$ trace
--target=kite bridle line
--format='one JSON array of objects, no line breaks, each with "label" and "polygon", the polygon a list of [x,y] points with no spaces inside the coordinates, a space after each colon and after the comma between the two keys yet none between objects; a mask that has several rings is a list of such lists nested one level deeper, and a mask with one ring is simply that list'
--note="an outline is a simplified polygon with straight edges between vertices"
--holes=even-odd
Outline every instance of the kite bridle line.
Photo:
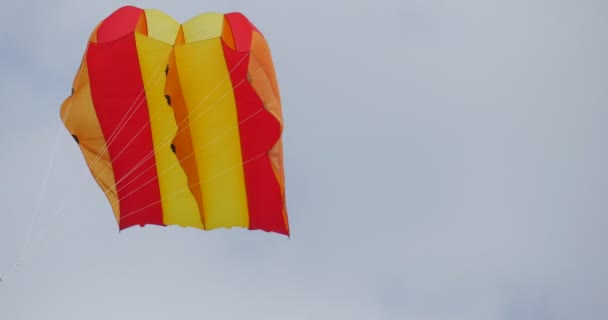
[{"label": "kite bridle line", "polygon": [[[130,175],[147,161],[154,156],[156,152],[160,150],[161,146],[163,146],[174,137],[167,136],[154,147],[152,151],[147,154],[125,174],[126,175],[114,183],[117,185],[126,179]],[[199,109],[208,98],[225,82],[236,69],[245,59],[249,55],[245,55],[229,72],[221,81],[219,81],[215,88],[196,105],[189,113],[192,113]],[[127,142],[125,146],[112,160],[116,160],[139,135],[150,123],[148,120],[147,123]],[[214,103],[210,105],[207,109],[204,109],[199,117],[189,122],[191,123],[200,119],[206,113],[212,109],[230,93],[230,90],[226,90],[223,96]],[[190,115],[188,114],[176,127],[178,128],[189,120]],[[175,134],[175,137],[188,129],[188,127],[184,127]],[[104,173],[108,168],[107,166],[100,174]],[[240,85],[240,81],[239,84],[232,87],[234,89]],[[143,171],[144,172],[154,167],[152,166]],[[136,176],[132,181],[133,181],[140,176]]]},{"label": "kite bridle line", "polygon": [[[267,152],[263,152],[246,160],[242,162],[237,163],[229,167],[217,174],[207,179],[207,180],[190,185],[191,186],[197,186],[205,184],[215,179],[223,176],[233,170],[236,169],[245,164],[255,160],[260,157],[267,154]],[[189,192],[189,189],[183,189],[183,190],[173,193],[167,196],[162,199],[152,202],[138,209],[121,216],[123,218],[130,216],[148,208],[161,202],[167,199],[171,199],[185,192]]]},{"label": "kite bridle line", "polygon": [[[235,125],[229,128],[214,138],[206,144],[198,148],[184,157],[182,160],[189,158],[204,149],[244,123],[252,118],[257,114],[265,110],[263,109],[259,109]],[[237,163],[217,174],[202,182],[201,182],[189,186],[198,186],[209,182],[224,175],[237,168],[262,156],[267,154],[267,152],[263,152],[261,153]],[[184,190],[168,195],[170,196],[163,197],[163,199],[152,202],[140,208],[126,214],[122,214],[120,218],[124,218],[130,216],[162,201],[163,200],[174,198],[184,192],[189,192],[189,188]],[[129,196],[145,186],[155,180],[154,178],[143,183],[137,188],[121,198],[123,199]],[[174,167],[180,163],[178,161],[171,166],[168,167],[163,171],[156,175],[159,176],[167,174]],[[221,98],[211,105],[204,112],[212,108],[224,98]],[[234,90],[236,88],[246,81],[242,79],[238,84],[233,87]],[[262,68],[258,68],[253,74],[264,69]],[[195,121],[203,117],[201,115],[193,121]],[[123,179],[118,180],[116,184],[124,180],[125,176]],[[146,156],[154,155],[153,151]],[[153,169],[154,165],[145,170]],[[63,205],[64,205],[68,202],[64,201]],[[59,214],[61,208],[56,214]],[[200,102],[197,107],[201,106]],[[140,176],[132,178],[136,179]],[[232,91],[229,89],[228,93]],[[138,164],[141,165],[142,161]],[[227,95],[225,93],[223,97]],[[113,205],[116,203],[110,203]]]},{"label": "kite bridle line", "polygon": [[[153,76],[148,80],[131,105],[117,126],[109,137],[107,142],[96,155],[89,167],[93,167],[103,157],[109,146],[113,142],[135,113],[147,99],[140,99],[145,92],[147,92],[146,88],[151,88],[155,86],[162,77],[158,75],[160,68],[164,65],[162,61],[167,61],[171,54],[171,51],[168,56],[164,57],[158,65],[153,73]],[[114,186],[123,181],[154,155],[157,150],[167,142],[167,139],[172,139],[172,136],[166,136],[164,140],[156,145],[153,151],[150,152],[131,169],[127,174],[114,184]],[[235,129],[264,109],[259,109],[236,125],[230,128],[201,147],[186,156],[188,158],[215,142],[229,132]],[[251,53],[247,53],[229,72],[207,96],[203,98],[191,112],[193,112],[203,106],[203,102],[207,100],[230,76],[236,69]],[[77,186],[68,193],[59,209],[54,213],[48,223],[40,231],[37,235],[41,235],[48,225],[53,221],[63,212],[66,205],[73,196],[80,186]],[[258,158],[268,152],[264,152],[237,164],[202,182],[197,183],[197,185],[206,183],[216,178],[224,175],[230,171]],[[192,122],[202,119],[205,114],[225,98],[233,90],[245,82],[245,78],[227,90],[225,94],[214,103],[210,105],[200,114]],[[150,123],[152,116],[130,141],[121,149],[116,157],[120,156],[135,139]],[[22,262],[27,247],[25,244],[14,267],[10,272],[14,271]],[[162,199],[135,211],[122,216],[122,218],[129,216],[161,201]],[[66,111],[62,121],[66,119],[69,113],[73,99],[70,99],[66,107]],[[78,86],[82,70],[82,62],[74,83]],[[38,203],[30,228],[32,230],[35,218],[38,214],[40,203]],[[163,199],[171,198],[190,189],[185,189],[177,193],[167,196]],[[157,175],[159,176],[168,173],[170,169],[180,162],[178,162]],[[189,120],[190,113],[177,125],[178,129],[184,122]],[[124,197],[128,196],[153,180],[150,180]],[[27,243],[29,243],[31,238],[31,230],[28,232]],[[58,129],[57,134],[55,150],[56,149],[60,131]],[[125,185],[128,185],[141,176],[140,174]],[[188,129],[184,126],[176,135]],[[264,69],[261,67],[252,73],[254,74]],[[101,172],[105,172],[110,166],[106,166]],[[144,172],[154,167],[154,165],[144,171]],[[153,79],[155,81],[149,86]],[[42,189],[46,191],[46,186]],[[42,194],[39,200],[41,202]],[[4,277],[0,278],[6,278],[7,273]],[[49,173],[51,169],[49,165]]]},{"label": "kite bridle line", "polygon": [[[252,118],[265,109],[259,109],[248,116],[235,125],[230,127],[207,143],[185,156],[182,160],[188,159],[197,153],[205,149],[220,139],[227,134],[236,129],[241,125]],[[236,164],[203,182],[191,185],[194,186],[206,183],[218,177],[222,176],[244,164],[252,161],[268,153],[264,152]],[[192,121],[200,120],[204,114],[215,106],[234,89],[241,85],[245,82],[245,78],[229,90],[218,100],[203,111],[204,112]],[[153,178],[143,183],[129,193],[121,197],[121,200],[128,197],[155,180],[157,178]],[[162,143],[159,143],[155,149],[147,154],[146,157],[134,166],[141,166],[147,159],[155,154],[155,151],[159,149]],[[132,212],[120,216],[120,218],[124,218],[162,201],[161,199],[145,206]],[[157,173],[157,177],[169,173],[172,168],[179,164],[179,160],[161,172]],[[185,191],[189,191],[189,189],[184,189],[184,190],[164,198],[165,199],[172,198]],[[131,183],[140,177],[144,173],[132,178],[131,182],[127,182],[122,188]],[[117,185],[128,178],[128,176],[125,176],[114,183]],[[206,100],[207,96],[191,111],[193,111],[202,106],[202,101]],[[142,172],[155,168],[156,164],[153,164]],[[258,68],[254,73],[258,72],[264,68]],[[187,116],[182,122],[182,123],[189,119]],[[118,202],[114,202],[110,204],[114,205]],[[131,169],[130,174],[135,170]],[[117,192],[123,189],[118,189]]]},{"label": "kite bridle line", "polygon": [[[39,214],[43,198],[46,194],[48,183],[52,169],[53,169],[60,139],[60,135],[63,129],[64,128],[58,127],[55,133],[55,138],[46,172],[42,182],[38,197],[35,204],[35,208],[30,220],[23,243],[17,254],[17,258],[14,264],[0,278],[0,282],[7,278],[7,276],[13,272],[21,265],[25,252],[30,246],[34,224]],[[81,74],[82,66],[82,61],[81,65],[78,69],[75,82],[76,83],[78,82]],[[69,110],[71,107],[71,100],[65,108]],[[65,116],[61,119],[65,121]]]},{"label": "kite bridle line", "polygon": [[[197,153],[205,149],[214,143],[218,141],[227,134],[236,129],[242,124],[252,118],[259,113],[263,111],[263,109],[259,109],[251,114],[246,118],[235,125],[227,129],[219,135],[215,137],[204,145],[198,148],[180,160],[188,159],[193,156]],[[143,183],[138,187],[133,190],[129,193],[121,197],[121,201],[122,200],[133,194],[153,181],[157,178],[153,178]],[[159,176],[169,173],[169,171],[177,165],[179,165],[179,162],[177,162],[172,165],[168,167],[163,171],[156,175]],[[131,182],[127,183],[122,187],[124,188],[133,181],[138,178],[141,174],[140,175],[131,180]],[[155,167],[151,166],[143,172]],[[124,189],[120,189],[116,192],[123,190]],[[118,203],[116,201],[113,205]],[[241,164],[245,164],[242,161]],[[121,218],[125,217],[121,215]]]},{"label": "kite bridle line", "polygon": [[[54,162],[58,148],[61,131],[65,128],[58,127],[56,131],[55,138],[49,162],[36,203],[34,212],[28,225],[28,229],[22,246],[18,253],[16,261],[10,269],[0,277],[0,281],[4,280],[22,264],[26,252],[29,248],[31,243],[33,228],[34,223],[39,215],[42,201],[47,191],[47,187],[50,174],[54,166]],[[137,96],[125,115],[121,119],[117,127],[107,139],[112,142],[125,125],[123,123],[129,113],[134,114],[136,110],[132,112],[137,102],[146,91],[146,87],[152,79],[149,79]],[[86,58],[82,58],[75,78],[73,82],[76,88],[79,86],[83,68]],[[73,101],[73,95],[68,98],[69,100],[66,106],[65,112],[61,119],[64,124],[71,110]],[[102,149],[93,160],[90,166],[91,168],[100,160],[107,149],[109,142]],[[163,64],[159,63],[153,74],[157,74]],[[72,194],[81,186],[77,185],[67,194]],[[49,221],[44,227],[40,229],[39,234],[50,225]],[[137,109],[144,103],[145,99],[138,103]],[[157,76],[154,85],[162,78]],[[55,220],[56,215],[52,215],[50,220]],[[168,59],[171,53],[165,57]],[[85,52],[85,56],[88,49]],[[131,115],[127,121],[130,119]]]},{"label": "kite bridle line", "polygon": [[[254,115],[262,111],[262,108],[240,122],[236,125],[231,127],[214,138],[209,142],[203,146],[198,148],[192,153],[191,153],[181,160],[188,159],[197,152],[199,152],[242,124]],[[122,178],[115,183],[117,185],[125,180],[146,161],[150,158],[167,142],[166,139],[172,137],[168,136],[160,143],[154,147],[153,151],[148,154]],[[227,97],[231,90],[227,90],[222,96],[222,97],[202,111],[200,115],[189,122],[191,124],[204,118],[204,115],[212,109]],[[124,188],[140,177],[147,171],[157,166],[154,164],[145,169],[138,175],[122,186]],[[163,171],[157,174],[159,176],[167,172],[176,165],[174,164]],[[245,78],[231,88],[235,89],[245,82]],[[176,136],[188,129],[188,127],[184,127],[176,133]],[[196,107],[192,109],[191,113],[195,111],[203,105],[200,102]],[[178,126],[178,127],[189,119],[189,114]],[[143,184],[145,185],[155,180],[153,179]],[[123,189],[117,189],[117,193]],[[256,72],[262,69],[260,67]]]}]

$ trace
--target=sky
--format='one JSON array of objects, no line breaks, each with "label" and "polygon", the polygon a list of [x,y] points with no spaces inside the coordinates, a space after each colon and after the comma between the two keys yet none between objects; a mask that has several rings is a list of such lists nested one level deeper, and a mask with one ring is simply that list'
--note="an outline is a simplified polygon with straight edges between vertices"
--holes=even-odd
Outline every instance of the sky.
[{"label": "sky", "polygon": [[[581,0],[440,1],[436,0],[182,1],[133,1],[23,0],[4,3],[0,21],[3,105],[0,120],[0,276],[0,319],[157,319],[180,318],[235,319],[318,319],[515,320],[608,319],[608,232],[608,151],[606,146],[608,110],[608,5],[605,1]],[[124,4],[161,10],[183,22],[200,13],[242,11],[265,34],[272,51],[283,101],[286,185],[291,237],[241,229],[205,231],[175,227],[134,227],[119,233],[110,205],[91,176],[76,145],[60,121],[59,106],[68,95],[91,30],[99,21]]]}]

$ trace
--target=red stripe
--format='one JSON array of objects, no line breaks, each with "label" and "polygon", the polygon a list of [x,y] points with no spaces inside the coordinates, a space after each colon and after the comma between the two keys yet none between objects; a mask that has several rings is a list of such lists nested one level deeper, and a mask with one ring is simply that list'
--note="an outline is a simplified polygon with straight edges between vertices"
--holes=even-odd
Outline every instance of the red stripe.
[{"label": "red stripe", "polygon": [[[122,120],[132,114],[129,121],[109,145],[108,150],[111,159],[118,191],[121,218],[119,228],[123,229],[136,225],[152,224],[163,225],[162,207],[160,203],[160,192],[157,177],[156,161],[153,155],[128,177],[124,176],[149,153],[154,155],[152,137],[149,124],[149,117],[134,35],[132,34],[106,44],[91,44],[87,57],[92,98],[102,131],[107,142]],[[130,141],[142,127],[145,127],[131,143]],[[131,108],[137,98],[137,103]]]},{"label": "red stripe", "polygon": [[130,33],[135,29],[140,18],[145,11],[139,8],[131,6],[125,6],[115,11],[105,19],[96,32],[97,38],[97,43],[109,42],[122,37]]},{"label": "red stripe", "polygon": [[225,17],[228,22],[230,26],[232,31],[236,49],[237,52],[249,52],[251,48],[252,36],[251,37],[252,29],[252,25],[248,19],[242,14],[237,12],[225,14]]},{"label": "red stripe", "polygon": [[[237,53],[223,43],[224,54],[229,70],[233,70],[230,76],[233,83],[238,116],[241,147],[246,188],[250,222],[249,229],[259,229],[288,235],[288,231],[282,213],[282,197],[279,183],[275,176],[270,160],[267,153],[277,141],[280,136],[280,125],[277,119],[264,109],[263,102],[247,80],[248,62],[248,53]],[[233,27],[233,33],[237,34],[247,30],[238,30]]]}]

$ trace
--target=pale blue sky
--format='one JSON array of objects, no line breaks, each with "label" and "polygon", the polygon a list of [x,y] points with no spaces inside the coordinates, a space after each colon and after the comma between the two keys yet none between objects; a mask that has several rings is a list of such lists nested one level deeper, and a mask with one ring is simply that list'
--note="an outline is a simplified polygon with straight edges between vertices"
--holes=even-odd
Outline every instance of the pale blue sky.
[{"label": "pale blue sky", "polygon": [[[29,0],[5,3],[0,21],[3,111],[0,120],[0,215],[0,274],[5,274],[15,264],[33,215],[33,239],[21,266],[0,283],[0,319],[157,319],[205,317],[211,319],[277,319],[554,320],[569,319],[602,320],[608,318],[608,252],[603,248],[608,239],[608,154],[606,145],[608,110],[608,5],[603,1],[473,1],[400,0],[354,1],[121,1]],[[280,83],[286,127],[284,135],[287,199],[293,238],[242,230],[201,231],[193,229],[147,227],[129,229],[119,235],[109,204],[93,180],[77,147],[59,120],[59,107],[69,92],[89,34],[98,21],[125,4],[162,10],[181,22],[206,11],[242,11],[261,29],[270,43]],[[52,153],[56,153],[46,189],[42,184]],[[39,212],[35,210],[40,190],[45,190]]]}]

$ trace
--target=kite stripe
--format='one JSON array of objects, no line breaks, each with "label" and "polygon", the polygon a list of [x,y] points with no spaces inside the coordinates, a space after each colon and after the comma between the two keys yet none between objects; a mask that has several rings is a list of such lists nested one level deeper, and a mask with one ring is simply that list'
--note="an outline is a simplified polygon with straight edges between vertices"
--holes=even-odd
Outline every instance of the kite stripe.
[{"label": "kite stripe", "polygon": [[[110,45],[91,43],[87,57],[92,98],[104,137],[109,142],[108,149],[113,165],[120,206],[121,217],[119,223],[121,230],[134,225],[143,225],[148,224],[163,225],[162,207],[160,203],[160,193],[154,156],[144,159],[153,149],[152,137],[149,122],[149,115],[139,63],[134,34],[113,41]],[[118,127],[123,119],[129,119],[128,125]],[[141,162],[141,166],[133,171],[133,166]],[[115,131],[119,133],[114,135],[113,140],[109,140]],[[143,127],[148,127],[140,132]]]},{"label": "kite stripe", "polygon": [[[236,52],[226,45],[222,46],[229,70],[234,70],[231,74],[231,80],[233,84],[239,124],[242,157],[244,161],[243,167],[247,194],[249,214],[249,229],[253,230],[258,229],[287,234],[282,213],[282,203],[280,186],[275,175],[267,153],[280,137],[280,123],[269,113],[265,110],[263,101],[254,90],[249,81],[248,61],[250,57],[249,48],[245,49],[245,45],[250,46],[252,30],[251,25],[242,15],[233,14],[225,16],[231,25],[237,50],[242,52]],[[245,58],[245,62],[238,64]]]}]

